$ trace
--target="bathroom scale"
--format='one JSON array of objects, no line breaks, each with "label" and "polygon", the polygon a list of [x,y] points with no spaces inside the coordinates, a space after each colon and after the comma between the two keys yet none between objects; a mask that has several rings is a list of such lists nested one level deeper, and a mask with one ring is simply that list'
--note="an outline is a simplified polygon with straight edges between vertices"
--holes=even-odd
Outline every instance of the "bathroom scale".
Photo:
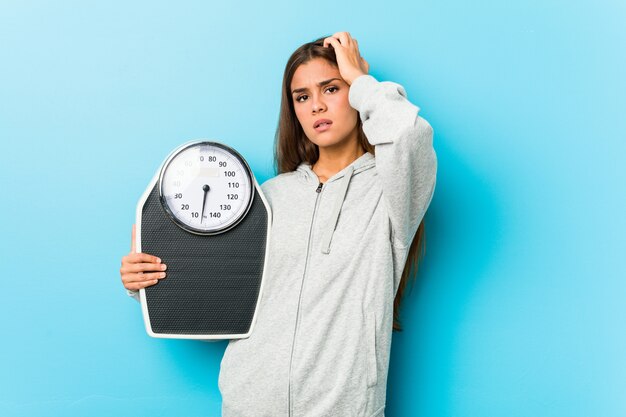
[{"label": "bathroom scale", "polygon": [[177,147],[166,157],[138,202],[136,213],[136,251],[158,256],[167,266],[166,277],[154,285],[140,290],[140,302],[147,332],[151,337],[207,340],[247,338],[253,330],[262,293],[271,225],[271,209],[246,160],[235,149],[221,142],[210,140],[194,140]]}]

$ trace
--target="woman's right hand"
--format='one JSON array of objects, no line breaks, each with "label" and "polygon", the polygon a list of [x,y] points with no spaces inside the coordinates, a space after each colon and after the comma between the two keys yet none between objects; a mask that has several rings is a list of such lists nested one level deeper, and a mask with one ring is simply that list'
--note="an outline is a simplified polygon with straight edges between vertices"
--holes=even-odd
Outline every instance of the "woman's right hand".
[{"label": "woman's right hand", "polygon": [[156,284],[159,280],[165,278],[166,265],[162,263],[160,258],[144,253],[136,253],[135,244],[135,225],[133,225],[132,232],[131,249],[130,253],[122,258],[122,264],[120,269],[121,279],[123,284],[126,289],[134,291]]}]

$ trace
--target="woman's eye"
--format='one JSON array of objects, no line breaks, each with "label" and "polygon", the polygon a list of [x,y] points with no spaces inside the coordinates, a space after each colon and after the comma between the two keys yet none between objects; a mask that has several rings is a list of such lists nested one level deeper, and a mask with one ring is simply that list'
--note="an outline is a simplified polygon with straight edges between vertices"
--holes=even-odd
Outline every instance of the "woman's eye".
[{"label": "woman's eye", "polygon": [[339,89],[336,87],[333,86],[329,87],[326,91],[334,90],[332,92],[336,91]]},{"label": "woman's eye", "polygon": [[297,96],[296,101],[300,102],[304,101],[300,99],[305,98],[308,96],[304,95],[302,95],[298,97]]}]

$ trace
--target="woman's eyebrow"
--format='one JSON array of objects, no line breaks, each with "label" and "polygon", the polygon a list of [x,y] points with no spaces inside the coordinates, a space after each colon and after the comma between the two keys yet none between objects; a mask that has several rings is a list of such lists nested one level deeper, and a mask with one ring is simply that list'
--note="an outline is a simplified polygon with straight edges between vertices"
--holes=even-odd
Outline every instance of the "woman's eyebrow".
[{"label": "woman's eyebrow", "polygon": [[[331,79],[325,80],[318,83],[318,87],[322,87],[326,85],[335,80],[337,80],[341,81],[341,79],[339,78],[333,78]],[[299,89],[294,89],[292,92],[292,94],[297,94],[295,93],[303,92],[307,90],[307,88],[297,88]]]}]

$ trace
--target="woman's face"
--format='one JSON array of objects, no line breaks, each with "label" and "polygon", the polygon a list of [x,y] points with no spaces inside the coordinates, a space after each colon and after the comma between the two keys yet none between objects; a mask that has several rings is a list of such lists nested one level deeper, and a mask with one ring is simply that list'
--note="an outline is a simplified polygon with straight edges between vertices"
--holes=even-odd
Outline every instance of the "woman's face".
[{"label": "woman's face", "polygon": [[[349,105],[349,85],[342,79],[338,69],[322,58],[315,58],[300,66],[296,69],[291,84],[292,100],[297,118],[309,140],[320,147],[330,147],[345,144],[352,140],[357,140],[357,130],[358,112]],[[322,118],[328,121],[327,125],[316,126]]]}]

